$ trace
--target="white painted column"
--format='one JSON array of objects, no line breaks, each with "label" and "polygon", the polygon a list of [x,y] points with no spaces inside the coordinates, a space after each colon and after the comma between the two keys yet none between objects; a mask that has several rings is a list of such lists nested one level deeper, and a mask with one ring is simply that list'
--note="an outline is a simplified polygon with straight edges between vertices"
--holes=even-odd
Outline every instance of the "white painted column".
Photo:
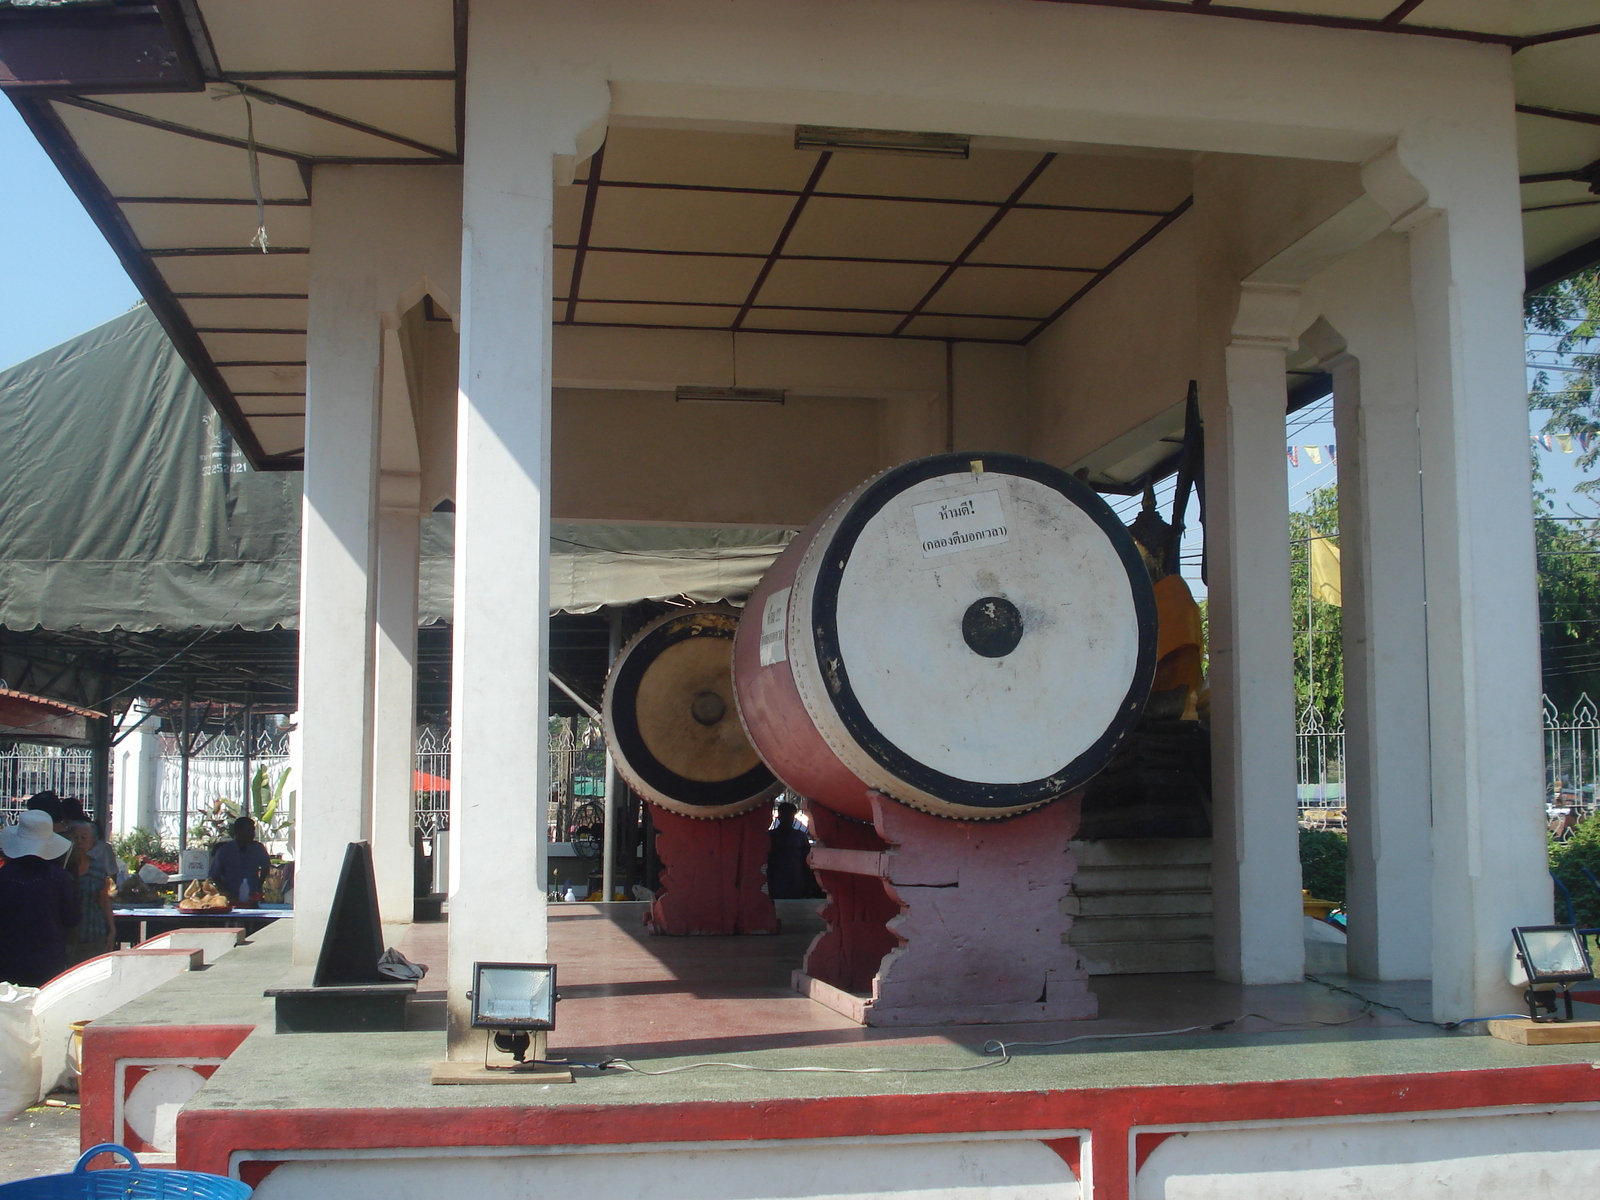
[{"label": "white painted column", "polygon": [[372,711],[375,526],[381,330],[375,277],[381,267],[365,228],[370,217],[352,168],[317,168],[312,217],[300,618],[299,691],[301,743],[293,958],[300,965],[316,962],[347,843],[369,837]]},{"label": "white painted column", "polygon": [[[1349,971],[1357,977],[1387,980],[1428,978],[1431,972],[1431,819],[1429,799],[1428,704],[1421,498],[1414,361],[1408,313],[1399,313],[1386,335],[1378,329],[1324,363],[1334,378],[1334,419],[1337,432],[1345,717],[1345,772],[1350,854],[1347,897]],[[1377,295],[1373,308],[1393,307],[1389,296]],[[1406,300],[1402,281],[1395,302]],[[1375,289],[1390,281],[1376,277]]]},{"label": "white painted column", "polygon": [[1225,360],[1225,396],[1206,398],[1210,669],[1214,803],[1213,886],[1217,975],[1249,985],[1300,980],[1304,963],[1295,799],[1295,735],[1287,512],[1287,468],[1284,452],[1285,356],[1300,292],[1289,285],[1245,283]]},{"label": "white painted column", "polygon": [[1459,194],[1448,212],[1427,216],[1411,230],[1412,294],[1416,316],[1427,612],[1433,829],[1433,999],[1435,1020],[1517,1011],[1518,997],[1505,978],[1513,925],[1550,923],[1552,906],[1544,833],[1538,627],[1520,302],[1522,266],[1514,161],[1507,150],[1507,167]]},{"label": "white painted column", "polygon": [[451,873],[448,1023],[451,1058],[481,1058],[484,1033],[469,1029],[471,972],[474,961],[546,961],[546,902],[548,587],[553,183],[558,164],[569,170],[578,135],[604,117],[608,94],[600,77],[570,91],[551,71],[530,71],[525,64],[537,53],[537,34],[516,4],[487,3],[475,9],[470,41],[464,178],[460,366],[457,438],[452,714]]},{"label": "white painted column", "polygon": [[372,842],[379,907],[384,924],[411,922],[413,916],[414,896],[415,709],[420,516],[420,475],[382,472],[379,479],[378,554],[374,696]]},{"label": "white painted column", "polygon": [[153,830],[157,828],[161,773],[159,732],[160,718],[150,713],[141,702],[136,702],[126,711],[114,735],[121,740],[111,749],[114,760],[111,834],[120,838],[138,829]]}]

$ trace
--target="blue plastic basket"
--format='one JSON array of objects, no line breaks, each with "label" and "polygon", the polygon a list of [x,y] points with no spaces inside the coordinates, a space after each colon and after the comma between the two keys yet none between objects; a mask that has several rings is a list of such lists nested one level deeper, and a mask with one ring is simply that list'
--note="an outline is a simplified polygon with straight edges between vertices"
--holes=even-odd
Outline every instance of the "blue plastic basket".
[{"label": "blue plastic basket", "polygon": [[[247,1200],[253,1189],[239,1181],[206,1173],[143,1167],[132,1152],[119,1144],[105,1143],[92,1148],[82,1154],[72,1172],[30,1178],[0,1185],[0,1200],[175,1200],[180,1197],[192,1200]],[[112,1153],[126,1158],[131,1165],[128,1169],[88,1170],[88,1163],[101,1153]]]}]

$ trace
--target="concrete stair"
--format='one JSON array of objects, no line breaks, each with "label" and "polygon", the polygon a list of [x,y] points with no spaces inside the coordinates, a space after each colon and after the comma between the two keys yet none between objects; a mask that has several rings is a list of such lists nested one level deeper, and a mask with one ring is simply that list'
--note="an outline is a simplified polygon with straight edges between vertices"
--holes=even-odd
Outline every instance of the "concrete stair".
[{"label": "concrete stair", "polygon": [[1211,842],[1208,838],[1107,840],[1072,843],[1078,864],[1071,894],[1064,902],[1075,921],[1066,938],[1092,975],[1212,971],[1214,967],[1211,882]]}]

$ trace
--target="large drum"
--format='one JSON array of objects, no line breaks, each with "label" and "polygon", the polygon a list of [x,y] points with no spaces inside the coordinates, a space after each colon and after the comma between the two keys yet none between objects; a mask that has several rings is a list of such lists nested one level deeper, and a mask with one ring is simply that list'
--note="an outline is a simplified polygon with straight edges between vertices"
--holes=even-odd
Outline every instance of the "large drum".
[{"label": "large drum", "polygon": [[1007,817],[1075,791],[1105,765],[1140,717],[1150,691],[1156,648],[1156,611],[1146,567],[1125,528],[1096,493],[1055,466],[1009,454],[944,454],[893,467],[849,493],[792,542],[759,584],[735,639],[734,677],[741,718],[762,758],[791,789],[841,814],[871,821],[869,789],[935,815],[964,820]]},{"label": "large drum", "polygon": [[723,818],[746,812],[771,801],[782,787],[751,746],[736,712],[731,675],[733,637],[740,618],[736,610],[723,606],[699,606],[667,614],[648,625],[619,653],[606,682],[602,713],[607,743],[624,778],[645,799],[673,813],[696,818]]}]

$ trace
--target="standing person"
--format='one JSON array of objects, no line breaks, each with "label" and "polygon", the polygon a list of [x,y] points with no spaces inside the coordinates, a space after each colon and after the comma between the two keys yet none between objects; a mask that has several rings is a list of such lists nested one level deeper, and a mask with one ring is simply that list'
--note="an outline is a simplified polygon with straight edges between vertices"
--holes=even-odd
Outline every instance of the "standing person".
[{"label": "standing person", "polygon": [[68,821],[66,806],[62,799],[52,790],[45,790],[31,796],[26,804],[26,809],[46,812],[51,818],[53,831],[58,834],[64,833]]},{"label": "standing person", "polygon": [[60,802],[68,824],[67,828],[57,828],[58,832],[76,842],[70,827],[77,822],[90,826],[95,840],[88,853],[92,862],[116,885],[120,885],[128,875],[127,867],[118,857],[110,843],[102,837],[99,828],[88,815],[81,801],[75,798],[65,797]]},{"label": "standing person", "polygon": [[53,831],[50,813],[34,808],[22,813],[17,823],[0,832],[0,922],[0,979],[24,987],[40,987],[68,966],[67,942],[68,934],[81,920],[76,882],[58,862],[71,849],[71,843]]},{"label": "standing person", "polygon": [[100,866],[93,853],[98,834],[91,823],[85,820],[69,824],[68,835],[75,849],[67,872],[74,877],[80,912],[80,919],[69,947],[69,960],[74,964],[115,950],[115,920],[112,909],[110,878]]},{"label": "standing person", "polygon": [[235,903],[242,906],[260,902],[264,878],[271,865],[270,858],[265,848],[255,840],[256,826],[252,818],[241,816],[231,826],[232,840],[218,845],[213,854],[209,876],[218,889],[232,897]]},{"label": "standing person", "polygon": [[804,899],[811,894],[812,878],[807,859],[811,845],[809,834],[795,823],[797,807],[784,800],[777,805],[777,822],[769,832],[770,845],[767,875],[768,894],[775,899]]}]

